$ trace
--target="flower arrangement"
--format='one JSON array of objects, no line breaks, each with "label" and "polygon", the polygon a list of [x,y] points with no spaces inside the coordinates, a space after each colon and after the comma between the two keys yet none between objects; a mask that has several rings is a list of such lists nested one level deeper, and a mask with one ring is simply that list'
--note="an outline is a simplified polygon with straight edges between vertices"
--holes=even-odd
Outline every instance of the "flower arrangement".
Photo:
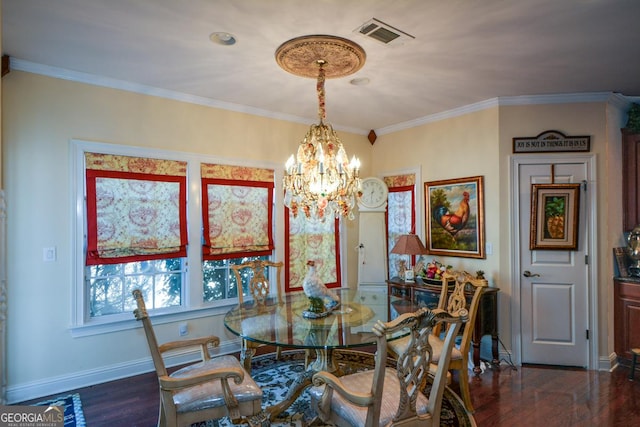
[{"label": "flower arrangement", "polygon": [[416,275],[425,279],[438,280],[442,280],[442,274],[447,270],[453,267],[450,265],[445,265],[438,261],[434,259],[426,264],[422,261],[417,265],[420,267],[419,271],[416,271]]}]

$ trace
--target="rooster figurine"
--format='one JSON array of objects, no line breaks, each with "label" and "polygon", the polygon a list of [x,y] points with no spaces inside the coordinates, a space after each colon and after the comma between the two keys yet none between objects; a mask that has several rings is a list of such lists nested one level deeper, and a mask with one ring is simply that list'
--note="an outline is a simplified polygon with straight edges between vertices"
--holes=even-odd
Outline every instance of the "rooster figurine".
[{"label": "rooster figurine", "polygon": [[454,236],[465,227],[469,218],[470,209],[469,206],[469,194],[466,190],[463,194],[463,198],[460,203],[455,213],[451,213],[447,207],[442,205],[434,207],[433,218],[450,234]]},{"label": "rooster figurine", "polygon": [[310,308],[307,313],[313,313],[315,316],[320,317],[327,314],[337,307],[340,303],[340,298],[335,292],[327,288],[317,274],[314,261],[310,260],[307,263],[308,271],[303,281],[303,289],[310,301]]}]

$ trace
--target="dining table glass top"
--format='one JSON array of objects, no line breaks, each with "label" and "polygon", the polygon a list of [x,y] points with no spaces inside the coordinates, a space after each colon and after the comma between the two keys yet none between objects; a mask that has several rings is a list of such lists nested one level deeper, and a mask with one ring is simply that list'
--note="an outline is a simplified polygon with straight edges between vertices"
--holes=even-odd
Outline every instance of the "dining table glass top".
[{"label": "dining table glass top", "polygon": [[[310,301],[304,292],[289,293],[283,296],[281,303],[276,296],[267,299],[263,305],[253,301],[248,301],[230,310],[224,318],[224,324],[229,331],[249,341],[283,347],[319,349],[337,349],[373,345],[376,341],[371,327],[378,321],[388,322],[388,308],[386,295],[382,292],[344,289],[336,290],[341,300],[340,305],[325,317],[314,319],[305,317],[303,313],[309,309]],[[406,335],[406,332],[401,332],[390,339]]]}]

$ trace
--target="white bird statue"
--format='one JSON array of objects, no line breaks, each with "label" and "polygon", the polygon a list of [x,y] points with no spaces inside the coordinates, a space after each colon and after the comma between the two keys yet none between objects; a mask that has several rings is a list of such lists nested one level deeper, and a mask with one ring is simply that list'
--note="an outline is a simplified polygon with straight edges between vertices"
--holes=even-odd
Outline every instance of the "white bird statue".
[{"label": "white bird statue", "polygon": [[337,307],[340,303],[340,298],[334,291],[326,287],[326,286],[318,276],[315,267],[315,262],[311,260],[307,261],[308,271],[303,281],[303,289],[305,293],[311,300],[318,299],[322,301],[325,311],[330,311]]}]

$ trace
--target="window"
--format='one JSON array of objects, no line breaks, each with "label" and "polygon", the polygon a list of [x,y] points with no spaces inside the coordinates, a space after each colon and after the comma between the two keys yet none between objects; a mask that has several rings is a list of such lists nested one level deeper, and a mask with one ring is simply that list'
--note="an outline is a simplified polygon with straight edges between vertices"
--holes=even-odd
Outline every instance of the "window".
[{"label": "window", "polygon": [[183,276],[187,242],[186,205],[186,162],[144,157],[85,152],[86,218],[87,230],[85,279],[89,296],[88,319],[130,313],[134,305],[131,296],[132,289],[140,288],[153,309],[158,309],[181,305]]},{"label": "window", "polygon": [[[274,170],[263,166],[226,166],[219,163],[221,159],[199,155],[80,141],[73,141],[75,189],[74,250],[73,335],[79,336],[135,327],[131,320],[134,307],[131,291],[136,288],[142,289],[149,310],[160,316],[157,321],[184,319],[226,312],[230,304],[237,304],[238,286],[229,266],[255,259],[270,259],[273,249]],[[211,196],[221,198],[227,217],[209,216]],[[227,224],[228,233],[221,235],[241,238],[227,239],[220,245],[221,240],[211,239],[211,228],[221,229],[220,224]],[[203,164],[227,174],[223,183],[208,175],[206,181],[201,173],[211,173]],[[242,287],[246,295],[249,277]],[[203,192],[207,208],[202,210]],[[251,212],[251,219],[247,220],[246,212]],[[198,216],[188,212],[204,212]],[[203,160],[217,162],[204,164]],[[206,226],[208,234],[203,235]]]},{"label": "window", "polygon": [[328,288],[341,287],[341,281],[339,219],[327,218],[323,221],[309,221],[302,215],[294,217],[290,210],[285,207],[285,260],[285,292],[302,291],[302,284],[307,271],[307,261],[311,260],[315,261],[316,272]]},{"label": "window", "polygon": [[[392,278],[399,275],[399,261],[403,259],[404,255],[395,254],[391,252],[399,236],[405,234],[416,232],[415,174],[407,174],[405,175],[390,176],[383,178],[389,189],[387,212],[387,236],[388,264],[389,277]],[[411,265],[415,265],[415,259],[411,259]]]},{"label": "window", "polygon": [[[235,282],[235,278],[229,266],[260,258],[266,260],[274,249],[273,238],[273,219],[274,173],[273,169],[253,168],[227,165],[202,163],[200,168],[202,184],[202,212],[204,233],[203,252],[203,281],[204,301],[209,302],[238,297],[238,286]],[[247,293],[247,280],[243,282],[243,295]]]}]

